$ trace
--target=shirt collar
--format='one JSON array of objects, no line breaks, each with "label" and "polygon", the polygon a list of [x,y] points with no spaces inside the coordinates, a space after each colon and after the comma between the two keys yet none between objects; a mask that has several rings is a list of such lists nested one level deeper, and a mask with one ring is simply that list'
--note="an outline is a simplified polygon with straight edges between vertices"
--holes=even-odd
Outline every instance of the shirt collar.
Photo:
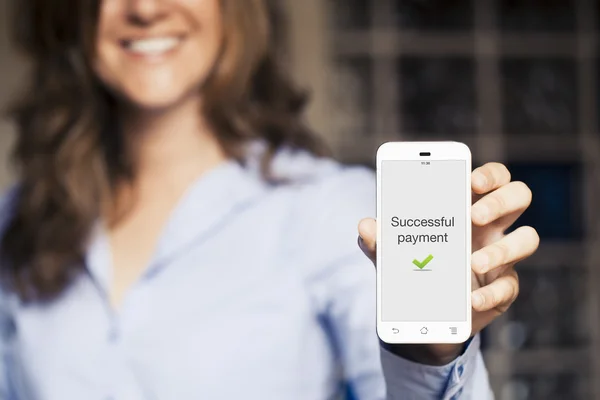
[{"label": "shirt collar", "polygon": [[165,263],[180,250],[209,236],[222,226],[235,209],[245,206],[266,189],[267,184],[246,167],[236,160],[231,159],[224,162],[207,173],[191,186],[174,210],[160,238],[155,257],[152,267]]},{"label": "shirt collar", "polygon": [[[241,163],[237,160],[228,159],[206,172],[188,188],[174,209],[161,233],[151,261],[143,276],[155,273],[181,251],[207,238],[223,225],[234,210],[245,206],[267,189],[268,185],[261,177],[256,167],[258,165],[254,160],[255,153],[249,152],[250,156]],[[92,277],[101,288],[107,291],[110,286],[112,278],[112,257],[106,227],[99,221],[94,228],[91,241],[85,256],[86,266]]]}]

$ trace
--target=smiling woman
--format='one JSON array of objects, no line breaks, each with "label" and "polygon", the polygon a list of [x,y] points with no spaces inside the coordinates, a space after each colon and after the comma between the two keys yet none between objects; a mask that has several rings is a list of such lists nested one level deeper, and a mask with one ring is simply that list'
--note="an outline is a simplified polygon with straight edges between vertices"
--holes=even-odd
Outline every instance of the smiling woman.
[{"label": "smiling woman", "polygon": [[[92,224],[102,215],[116,221],[130,205],[123,188],[140,174],[144,146],[139,132],[146,126],[169,128],[171,138],[193,125],[195,137],[209,137],[214,150],[204,158],[219,162],[215,154],[242,159],[244,142],[250,139],[263,139],[269,147],[261,161],[264,176],[268,179],[270,159],[277,149],[285,145],[309,150],[316,154],[327,154],[328,150],[301,122],[300,115],[305,105],[305,96],[295,88],[278,64],[275,50],[277,9],[263,0],[196,0],[192,1],[114,0],[83,2],[76,0],[29,0],[14,2],[14,35],[16,43],[32,61],[33,69],[29,87],[14,105],[13,112],[19,133],[14,156],[22,175],[20,196],[2,245],[4,256],[13,262],[2,273],[24,298],[50,298],[61,292],[80,265]],[[162,149],[177,141],[153,135],[144,135],[155,138],[154,143]],[[183,127],[165,122],[164,115],[189,126]],[[194,151],[198,143],[187,143],[188,152]],[[182,157],[178,150],[173,149],[173,157]]]}]

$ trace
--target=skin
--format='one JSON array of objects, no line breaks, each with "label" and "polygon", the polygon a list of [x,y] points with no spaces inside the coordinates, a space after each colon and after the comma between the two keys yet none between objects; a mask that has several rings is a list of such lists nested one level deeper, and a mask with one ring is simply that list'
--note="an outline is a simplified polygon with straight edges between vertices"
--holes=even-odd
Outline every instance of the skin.
[{"label": "skin", "polygon": [[[192,99],[197,101],[201,98],[198,89],[205,80],[216,61],[222,42],[221,10],[219,0],[103,0],[100,14],[97,44],[97,57],[94,64],[97,75],[116,94],[137,111],[161,111]],[[182,40],[173,50],[152,55],[126,50],[126,43],[136,39],[153,37],[173,37]]]},{"label": "skin", "polygon": [[[201,87],[217,60],[223,34],[218,0],[103,0],[101,9],[97,39],[97,56],[93,63],[98,77],[119,99],[126,149],[134,161],[135,177],[134,182],[124,182],[117,187],[114,209],[106,210],[106,221],[120,211],[122,205],[130,206],[124,218],[107,227],[113,261],[113,275],[110,296],[114,307],[119,308],[126,299],[127,292],[145,270],[169,215],[187,188],[203,174],[225,160],[224,152],[199,111],[202,104]],[[502,164],[490,163],[474,171],[472,185],[474,195],[473,216],[473,333],[478,332],[506,310],[518,295],[518,280],[513,264],[535,252],[539,242],[537,234],[532,228],[521,228],[506,236],[502,234],[530,204],[531,192],[523,183],[510,181],[510,174]],[[459,345],[403,346],[396,349],[402,356],[430,364],[443,364],[455,358],[463,348]],[[126,46],[129,41],[157,36],[177,37],[181,40],[175,48],[159,54],[141,54]],[[363,219],[359,225],[360,242],[364,252],[374,261],[375,237],[375,220]]]},{"label": "skin", "polygon": [[[511,181],[511,174],[504,165],[497,163],[489,163],[473,171],[471,184],[473,196],[472,215],[472,305],[473,309],[472,318],[473,335],[480,331],[508,309],[515,300],[519,292],[518,276],[514,267],[516,263],[528,257],[536,251],[539,245],[539,237],[535,229],[527,226],[521,227],[507,235],[503,234],[530,205],[532,196],[530,189],[523,182]],[[395,345],[393,351],[410,359],[427,364],[443,365],[451,361],[459,355],[463,348],[463,344],[430,344],[426,345]],[[359,244],[363,251],[375,264],[376,260],[376,221],[370,217],[359,222]]]}]

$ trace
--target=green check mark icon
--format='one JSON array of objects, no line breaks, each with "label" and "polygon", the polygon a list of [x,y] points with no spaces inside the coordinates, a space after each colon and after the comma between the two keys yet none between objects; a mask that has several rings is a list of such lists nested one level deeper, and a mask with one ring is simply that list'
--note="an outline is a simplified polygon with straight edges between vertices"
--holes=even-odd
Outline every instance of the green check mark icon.
[{"label": "green check mark icon", "polygon": [[433,255],[430,254],[422,261],[421,262],[416,259],[415,259],[411,262],[420,269],[422,269],[433,259]]}]

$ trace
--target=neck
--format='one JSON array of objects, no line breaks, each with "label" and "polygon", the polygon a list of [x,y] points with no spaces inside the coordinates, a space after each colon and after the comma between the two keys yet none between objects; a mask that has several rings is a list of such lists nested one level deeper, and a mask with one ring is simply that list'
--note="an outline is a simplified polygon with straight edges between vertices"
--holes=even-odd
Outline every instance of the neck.
[{"label": "neck", "polygon": [[126,148],[133,160],[136,180],[133,184],[141,188],[148,186],[151,182],[160,183],[166,182],[177,185],[186,185],[205,171],[225,160],[225,155],[214,134],[201,115],[201,105],[199,99],[192,99],[171,108],[157,111],[139,110],[130,110],[124,111],[123,120],[123,133],[126,139]]}]

